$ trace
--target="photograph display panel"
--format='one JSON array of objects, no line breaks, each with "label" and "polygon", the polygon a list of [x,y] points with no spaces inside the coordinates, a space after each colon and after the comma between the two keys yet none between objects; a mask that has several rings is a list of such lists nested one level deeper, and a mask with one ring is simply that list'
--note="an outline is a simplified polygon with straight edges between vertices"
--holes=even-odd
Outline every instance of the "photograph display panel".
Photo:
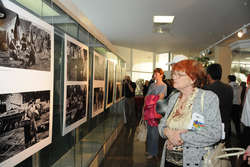
[{"label": "photograph display panel", "polygon": [[94,52],[94,80],[97,81],[103,81],[104,83],[105,77],[105,72],[106,74],[105,68],[106,70],[105,65],[105,57],[101,55],[96,52]]},{"label": "photograph display panel", "polygon": [[109,107],[113,104],[114,98],[113,100],[114,96],[114,85],[115,73],[114,62],[113,62],[109,60],[108,61],[108,75],[107,80],[108,78],[107,85],[108,83],[107,88],[107,95],[106,104],[106,108]]},{"label": "photograph display panel", "polygon": [[121,100],[122,92],[122,86],[121,88],[122,78],[121,67],[119,63],[118,63],[116,67],[116,102],[119,102]]},{"label": "photograph display panel", "polygon": [[86,84],[84,85],[67,85],[67,89],[66,94],[67,92],[66,109],[66,126],[68,126],[80,120],[81,119],[86,117],[86,113],[87,113],[86,109],[87,97],[86,98],[87,92],[87,86]]},{"label": "photograph display panel", "polygon": [[122,87],[121,83],[117,83],[116,86],[116,99],[117,103],[121,98],[122,94]]},{"label": "photograph display panel", "polygon": [[14,68],[29,69],[45,71],[50,71],[51,55],[51,37],[50,32],[47,31],[40,26],[39,23],[36,23],[28,18],[21,15],[17,13],[10,10],[6,10],[6,19],[0,19],[0,27],[1,25],[0,34],[0,66]]},{"label": "photograph display panel", "polygon": [[93,108],[92,117],[93,117],[99,114],[104,111],[104,87],[95,87],[94,89],[93,104]]},{"label": "photograph display panel", "polygon": [[66,45],[67,65],[67,81],[87,81],[87,74],[88,68],[87,70],[88,64],[87,66],[88,58],[88,50],[86,46],[74,39],[67,35],[65,36],[66,40]]},{"label": "photograph display panel", "polygon": [[92,117],[94,117],[103,112],[104,110],[104,105],[105,87],[105,81],[106,65],[105,61],[106,61],[105,57],[96,52],[94,52],[93,71],[94,80],[93,81],[93,87],[92,106]]},{"label": "photograph display panel", "polygon": [[53,27],[45,22],[9,1],[7,0],[2,2],[6,10],[6,18],[0,20],[0,73],[1,77],[0,98],[0,167],[14,166],[40,150],[51,143],[52,138],[53,92],[53,85],[54,35],[54,31]]},{"label": "photograph display panel", "polygon": [[122,91],[121,97],[124,98],[125,96],[125,92],[124,87],[125,89],[123,81],[125,78],[126,72],[126,68],[121,68],[122,73],[121,71],[122,75],[122,81],[121,85],[122,83],[122,88],[121,93]]},{"label": "photograph display panel", "polygon": [[65,70],[64,93],[64,104],[63,119],[63,123],[62,136],[68,133],[79,126],[87,120],[88,87],[88,70],[89,58],[88,47],[75,39],[65,34]]}]

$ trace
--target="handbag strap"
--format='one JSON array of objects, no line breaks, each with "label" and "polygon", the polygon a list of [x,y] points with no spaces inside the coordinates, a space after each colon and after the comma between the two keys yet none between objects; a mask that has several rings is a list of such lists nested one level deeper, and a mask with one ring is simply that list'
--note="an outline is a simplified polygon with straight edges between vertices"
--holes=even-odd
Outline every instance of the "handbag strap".
[{"label": "handbag strap", "polygon": [[221,150],[226,152],[229,151],[236,151],[238,152],[230,153],[226,153],[218,156],[215,158],[221,159],[219,158],[224,158],[233,156],[237,156],[238,159],[239,157],[239,156],[244,154],[245,153],[245,149],[241,148],[233,147],[235,148],[225,148]]},{"label": "handbag strap", "polygon": [[203,113],[204,109],[204,99],[205,91],[203,91],[201,97],[201,110]]}]

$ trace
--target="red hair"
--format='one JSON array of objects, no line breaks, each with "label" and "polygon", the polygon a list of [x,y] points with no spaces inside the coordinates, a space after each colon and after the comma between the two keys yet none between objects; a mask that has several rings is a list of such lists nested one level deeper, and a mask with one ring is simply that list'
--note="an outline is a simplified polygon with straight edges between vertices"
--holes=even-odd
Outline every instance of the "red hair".
[{"label": "red hair", "polygon": [[195,60],[183,60],[173,65],[172,68],[173,71],[181,71],[186,73],[194,82],[194,87],[203,87],[206,83],[207,79],[205,70],[201,63]]}]

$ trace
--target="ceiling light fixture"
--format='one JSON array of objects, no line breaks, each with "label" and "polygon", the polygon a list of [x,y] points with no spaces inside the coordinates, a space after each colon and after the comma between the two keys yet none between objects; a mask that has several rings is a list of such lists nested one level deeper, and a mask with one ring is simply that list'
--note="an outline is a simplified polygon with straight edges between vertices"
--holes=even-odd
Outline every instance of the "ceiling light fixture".
[{"label": "ceiling light fixture", "polygon": [[156,23],[165,23],[172,24],[174,20],[175,16],[153,16],[153,22]]},{"label": "ceiling light fixture", "polygon": [[232,37],[232,36],[237,34],[238,36],[238,32],[242,31],[243,32],[245,33],[241,35],[243,36],[246,32],[247,34],[247,28],[250,27],[250,23],[249,23],[245,25],[243,25],[243,26],[232,33],[228,35],[223,37],[224,38],[220,40],[211,45],[206,49],[202,50],[200,53],[201,56],[205,50],[212,49],[213,48],[225,40],[231,37]]},{"label": "ceiling light fixture", "polygon": [[242,29],[242,30],[237,33],[237,36],[240,38],[245,34],[247,33],[247,29],[245,28]]}]

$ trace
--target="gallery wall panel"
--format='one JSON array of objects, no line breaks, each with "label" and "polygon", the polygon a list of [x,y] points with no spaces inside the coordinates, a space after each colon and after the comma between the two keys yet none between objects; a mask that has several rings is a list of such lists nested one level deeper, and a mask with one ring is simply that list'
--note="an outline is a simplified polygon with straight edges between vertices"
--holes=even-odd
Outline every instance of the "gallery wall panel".
[{"label": "gallery wall panel", "polygon": [[64,75],[65,73],[64,88],[64,100],[63,123],[63,129],[62,134],[64,135],[68,133],[79,126],[87,120],[88,100],[88,84],[89,56],[88,47],[75,39],[65,34],[65,68]]},{"label": "gallery wall panel", "polygon": [[106,58],[98,53],[96,52],[94,52],[93,65],[93,91],[92,102],[92,117],[94,117],[104,111],[104,105],[105,87],[105,83],[106,65]]},{"label": "gallery wall panel", "polygon": [[14,166],[40,150],[51,143],[52,137],[53,93],[53,85],[54,35],[54,31],[53,27],[45,22],[9,1],[2,1],[6,11],[6,18],[0,20],[0,80],[1,84],[0,91],[0,148],[1,152],[0,157],[0,166]]}]

